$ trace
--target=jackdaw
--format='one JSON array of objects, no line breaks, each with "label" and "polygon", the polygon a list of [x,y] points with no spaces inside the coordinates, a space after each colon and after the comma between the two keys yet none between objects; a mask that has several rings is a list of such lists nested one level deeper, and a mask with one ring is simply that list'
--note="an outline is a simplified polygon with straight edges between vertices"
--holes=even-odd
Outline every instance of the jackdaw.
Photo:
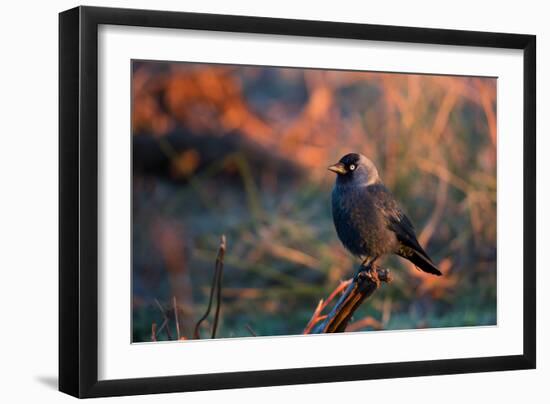
[{"label": "jackdaw", "polygon": [[335,226],[338,236],[344,246],[354,255],[362,259],[362,268],[371,269],[377,259],[388,254],[396,254],[410,261],[418,268],[425,272],[438,276],[442,274],[418,242],[413,225],[401,209],[392,195],[382,182],[375,166],[367,157],[356,153],[350,153],[341,158],[338,163],[327,168],[336,173],[337,177],[332,193],[332,213]]}]

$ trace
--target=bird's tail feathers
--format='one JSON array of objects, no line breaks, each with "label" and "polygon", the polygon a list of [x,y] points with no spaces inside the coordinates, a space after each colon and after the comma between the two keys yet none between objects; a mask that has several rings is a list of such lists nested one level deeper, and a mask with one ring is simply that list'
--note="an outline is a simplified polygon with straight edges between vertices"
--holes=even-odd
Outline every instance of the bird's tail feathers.
[{"label": "bird's tail feathers", "polygon": [[421,253],[415,250],[408,249],[407,254],[403,254],[402,256],[410,261],[419,269],[423,271],[435,275],[440,276],[443,274],[428,257]]}]

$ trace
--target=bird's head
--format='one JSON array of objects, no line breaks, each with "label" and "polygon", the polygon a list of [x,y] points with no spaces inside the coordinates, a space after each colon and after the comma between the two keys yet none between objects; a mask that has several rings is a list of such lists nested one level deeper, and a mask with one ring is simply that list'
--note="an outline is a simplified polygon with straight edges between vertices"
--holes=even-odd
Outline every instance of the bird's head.
[{"label": "bird's head", "polygon": [[343,184],[346,183],[352,183],[360,185],[370,185],[379,182],[380,180],[377,170],[373,162],[363,155],[356,153],[349,153],[341,158],[338,163],[335,164],[328,167],[329,170],[335,172],[337,175],[337,183]]}]

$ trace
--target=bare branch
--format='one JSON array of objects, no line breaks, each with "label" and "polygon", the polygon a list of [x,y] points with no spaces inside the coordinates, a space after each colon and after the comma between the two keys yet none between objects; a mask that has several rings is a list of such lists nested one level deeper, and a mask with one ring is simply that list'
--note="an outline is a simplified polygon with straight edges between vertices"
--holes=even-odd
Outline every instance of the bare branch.
[{"label": "bare branch", "polygon": [[211,338],[214,339],[215,337],[219,321],[219,316],[221,305],[221,287],[223,271],[224,263],[224,259],[226,248],[226,240],[225,235],[222,235],[219,249],[217,258],[216,259],[216,273],[218,274],[217,281],[217,286],[216,307],[213,325]]},{"label": "bare branch", "polygon": [[313,326],[327,317],[326,315],[320,315],[330,303],[341,293],[348,287],[352,280],[352,279],[340,282],[339,286],[333,291],[325,301],[322,298],[319,302],[318,305],[306,327],[303,333],[307,334],[311,333]]},{"label": "bare branch", "polygon": [[311,334],[344,332],[351,318],[358,307],[380,287],[381,282],[391,282],[391,275],[388,269],[368,267],[368,268],[361,267],[360,271],[356,275],[348,284],[344,292],[330,312],[323,321],[317,323],[309,332],[304,332]]},{"label": "bare branch", "polygon": [[219,318],[221,295],[221,277],[223,270],[223,266],[226,247],[226,240],[225,235],[222,235],[219,248],[214,271],[208,304],[206,311],[202,317],[196,323],[193,337],[196,339],[200,339],[200,325],[209,315],[211,310],[215,291],[216,293],[217,302],[214,321],[212,329],[212,338],[215,338]]}]

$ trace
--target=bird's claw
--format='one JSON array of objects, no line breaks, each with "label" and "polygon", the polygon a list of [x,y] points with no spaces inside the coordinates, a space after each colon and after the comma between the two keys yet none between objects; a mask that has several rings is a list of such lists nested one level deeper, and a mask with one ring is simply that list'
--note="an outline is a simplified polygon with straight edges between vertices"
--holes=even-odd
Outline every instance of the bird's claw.
[{"label": "bird's claw", "polygon": [[368,279],[369,280],[377,285],[377,287],[380,286],[380,281],[377,270],[374,265],[370,264],[366,266],[362,264],[358,271],[356,273],[354,277],[354,282],[362,282]]},{"label": "bird's claw", "polygon": [[363,280],[366,276],[366,271],[365,271],[362,266],[355,274],[353,280],[354,283],[357,283]]},{"label": "bird's claw", "polygon": [[373,268],[372,267],[369,273],[369,274],[371,281],[372,281],[379,287],[381,282],[380,281],[377,270]]}]

